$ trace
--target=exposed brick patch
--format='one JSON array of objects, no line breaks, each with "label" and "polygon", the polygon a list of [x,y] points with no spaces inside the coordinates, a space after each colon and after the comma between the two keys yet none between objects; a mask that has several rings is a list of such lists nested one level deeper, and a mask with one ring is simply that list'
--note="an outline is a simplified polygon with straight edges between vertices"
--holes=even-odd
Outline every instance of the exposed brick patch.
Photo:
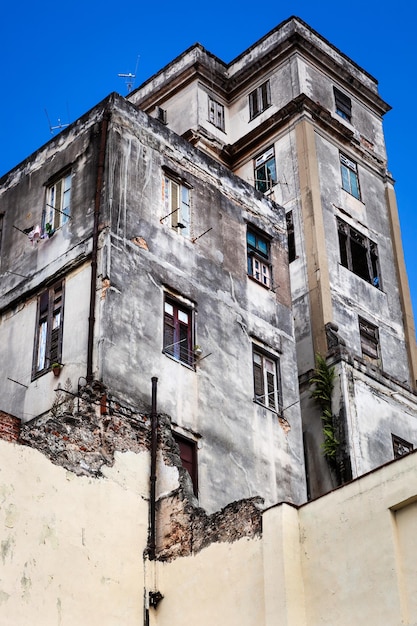
[{"label": "exposed brick patch", "polygon": [[149,448],[149,426],[145,415],[136,413],[110,396],[101,384],[96,383],[89,387],[84,388],[79,399],[70,393],[62,392],[58,402],[49,413],[22,426],[20,437],[21,443],[39,450],[54,463],[62,466],[78,475],[100,476],[102,465],[112,466],[114,462],[114,454],[116,450],[122,452],[127,451],[140,452]]},{"label": "exposed brick patch", "polygon": [[214,514],[209,515],[201,508],[192,505],[181,489],[158,502],[157,513],[157,559],[165,561],[199,552],[210,544],[218,542],[233,542],[244,537],[251,538],[261,535],[262,529],[262,507],[263,500],[259,497],[233,502]]},{"label": "exposed brick patch", "polygon": [[19,438],[20,430],[20,419],[14,416],[0,410],[0,439],[2,439],[11,442],[17,442]]}]

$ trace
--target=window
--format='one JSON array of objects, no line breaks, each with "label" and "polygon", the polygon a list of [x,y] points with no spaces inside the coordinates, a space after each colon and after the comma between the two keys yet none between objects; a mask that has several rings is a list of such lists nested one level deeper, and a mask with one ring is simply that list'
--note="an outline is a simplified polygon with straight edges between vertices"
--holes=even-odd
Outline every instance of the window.
[{"label": "window", "polygon": [[63,298],[64,294],[63,283],[62,281],[39,294],[38,303],[37,323],[32,377],[36,376],[50,370],[53,363],[60,363],[62,356],[63,305]]},{"label": "window", "polygon": [[281,396],[279,370],[279,360],[275,357],[270,356],[254,347],[253,350],[253,372],[255,401],[279,413],[282,407],[281,402]]},{"label": "window", "polygon": [[366,237],[338,218],[337,217],[340,254],[340,261],[342,265],[376,287],[381,289],[381,283],[378,254],[377,245]]},{"label": "window", "polygon": [[272,186],[276,184],[276,171],[274,150],[273,146],[255,159],[254,169],[255,185],[256,189],[264,193],[272,188]]},{"label": "window", "polygon": [[250,120],[251,120],[270,106],[271,102],[270,89],[270,84],[268,80],[260,86],[249,94],[249,100]]},{"label": "window", "polygon": [[224,106],[210,97],[208,97],[208,119],[213,125],[222,130],[224,130],[225,126],[224,115]]},{"label": "window", "polygon": [[163,351],[181,362],[188,365],[194,365],[193,340],[193,312],[191,308],[187,307],[173,299],[166,297],[164,304],[164,322]]},{"label": "window", "polygon": [[196,442],[188,439],[176,433],[173,433],[173,437],[179,448],[179,451],[182,467],[187,470],[191,478],[194,495],[198,496],[198,481],[197,448]]},{"label": "window", "polygon": [[156,109],[156,119],[162,123],[166,125],[167,123],[167,111],[161,107],[157,106]]},{"label": "window", "polygon": [[70,213],[71,191],[71,173],[68,173],[47,188],[47,192],[44,229],[53,231],[62,226],[68,221]]},{"label": "window", "polygon": [[392,434],[392,441],[393,447],[394,459],[400,458],[405,455],[409,453],[413,450],[413,444],[406,441],[397,436]]},{"label": "window", "polygon": [[344,119],[350,122],[351,120],[351,99],[335,87],[334,86],[334,91],[335,107],[336,113]]},{"label": "window", "polygon": [[357,170],[357,164],[344,155],[340,153],[340,160],[342,183],[342,188],[350,194],[359,200],[360,200],[359,180]]},{"label": "window", "polygon": [[289,211],[286,215],[287,232],[288,246],[288,250],[289,264],[296,259],[295,235],[294,230],[293,216],[293,212]]},{"label": "window", "polygon": [[262,234],[248,227],[247,234],[247,248],[248,270],[248,275],[267,287],[271,286],[270,246],[270,241]]},{"label": "window", "polygon": [[190,236],[190,189],[179,180],[176,180],[164,174],[163,181],[163,188],[164,210],[166,214],[161,220],[161,222],[167,219],[173,229],[185,236]]},{"label": "window", "polygon": [[379,352],[379,335],[377,327],[362,318],[359,318],[359,325],[361,345],[362,354],[364,359],[373,363],[379,364],[380,355]]}]

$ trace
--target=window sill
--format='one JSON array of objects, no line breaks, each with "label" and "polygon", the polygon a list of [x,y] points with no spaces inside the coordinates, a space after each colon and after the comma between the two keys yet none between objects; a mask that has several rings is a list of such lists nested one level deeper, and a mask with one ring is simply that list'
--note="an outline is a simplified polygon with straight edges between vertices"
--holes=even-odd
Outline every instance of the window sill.
[{"label": "window sill", "polygon": [[266,111],[271,108],[272,104],[270,104],[266,107],[261,111],[260,111],[250,118],[248,123],[252,122],[254,120],[264,113]]},{"label": "window sill", "polygon": [[249,274],[247,274],[248,278],[253,282],[262,287],[266,290],[269,291],[273,291],[271,287],[271,286],[266,285],[262,282],[257,279],[253,276]]},{"label": "window sill", "polygon": [[197,370],[196,369],[195,365],[185,362],[163,350],[162,353],[171,360],[185,367],[190,370],[195,372]]},{"label": "window sill", "polygon": [[253,403],[261,408],[271,412],[279,417],[283,417],[282,412],[281,410],[277,410],[273,408],[269,407],[258,401],[254,398],[253,401]]}]

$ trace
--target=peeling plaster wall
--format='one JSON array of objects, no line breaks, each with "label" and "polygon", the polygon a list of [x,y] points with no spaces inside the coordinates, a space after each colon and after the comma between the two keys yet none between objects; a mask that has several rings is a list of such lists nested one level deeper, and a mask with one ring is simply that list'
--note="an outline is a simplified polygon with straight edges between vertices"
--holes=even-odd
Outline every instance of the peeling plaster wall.
[{"label": "peeling plaster wall", "polygon": [[90,264],[85,264],[76,270],[68,273],[65,279],[65,301],[62,358],[63,367],[58,380],[51,371],[32,381],[33,344],[37,320],[37,295],[29,298],[3,314],[0,326],[0,341],[4,358],[0,360],[1,400],[3,410],[16,415],[25,422],[48,410],[56,399],[55,390],[60,383],[62,387],[70,381],[71,391],[75,393],[79,376],[85,375],[85,366],[87,339],[88,302],[90,282]]},{"label": "peeling plaster wall", "polygon": [[[293,367],[295,350],[290,302],[288,268],[286,264],[286,239],[282,212],[209,158],[191,148],[188,143],[168,132],[158,134],[150,119],[121,104],[113,113],[108,149],[109,191],[106,202],[109,209],[109,231],[102,241],[100,268],[107,285],[99,304],[102,342],[100,349],[99,373],[105,383],[138,407],[149,406],[150,378],[158,376],[158,407],[181,427],[199,437],[200,504],[210,512],[234,500],[261,494],[268,504],[285,497],[298,502],[304,499],[303,461],[297,400],[297,383]],[[203,348],[203,358],[192,369],[162,354],[164,287],[195,303],[195,341]],[[276,414],[253,403],[252,358],[252,335],[280,354],[284,413],[282,421]],[[165,212],[161,195],[163,166],[168,166],[191,185],[191,235],[196,237],[210,230],[193,243],[173,230],[163,219]],[[246,263],[246,220],[272,236],[273,273],[278,286],[272,292],[248,279]]]}]

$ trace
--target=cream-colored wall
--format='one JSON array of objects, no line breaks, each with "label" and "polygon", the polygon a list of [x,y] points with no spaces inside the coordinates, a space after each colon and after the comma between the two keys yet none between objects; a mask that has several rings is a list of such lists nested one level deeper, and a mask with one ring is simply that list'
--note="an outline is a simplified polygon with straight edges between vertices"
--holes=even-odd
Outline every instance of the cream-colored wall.
[{"label": "cream-colored wall", "polygon": [[151,626],[182,626],[188,622],[200,626],[226,625],[249,626],[262,625],[264,621],[264,609],[262,543],[260,539],[242,539],[234,543],[223,543],[213,544],[196,555],[177,559],[173,562],[158,564],[156,580],[157,587],[164,597],[157,609],[150,611]]},{"label": "cream-colored wall", "polygon": [[105,477],[94,479],[79,477],[53,464],[40,453],[30,448],[0,441],[0,625],[5,626],[99,626],[136,626],[143,623],[143,595],[144,573],[142,553],[146,542],[148,507],[143,495],[147,493],[148,454],[116,453],[115,466],[103,470]]},{"label": "cream-colored wall", "polygon": [[151,625],[166,626],[183,625],[185,620],[204,626],[215,624],[243,626],[317,626],[324,623],[333,626],[370,626],[416,624],[417,565],[414,557],[417,545],[417,507],[416,454],[411,454],[299,508],[283,504],[268,509],[263,515],[263,534],[261,539],[242,539],[234,543],[213,544],[198,554],[168,563],[158,563],[155,579],[157,587],[164,597],[157,610],[150,610]]},{"label": "cream-colored wall", "polygon": [[[416,624],[417,565],[414,557],[417,545],[417,505],[416,454],[410,454],[299,508],[285,504],[276,505],[263,513],[262,536],[229,542],[213,543],[196,554],[166,562],[150,562],[142,558],[147,539],[149,458],[147,454],[117,453],[113,468],[103,468],[103,477],[95,479],[79,477],[53,464],[40,453],[30,448],[0,441],[0,625],[5,626],[96,626],[126,626],[143,624],[144,589],[161,592],[163,598],[157,609],[149,608],[149,626],[183,626],[185,621],[205,626],[216,624],[232,626],[317,626],[324,623],[333,626],[370,626]],[[175,476],[163,481],[159,459],[160,491],[178,485]]]}]

